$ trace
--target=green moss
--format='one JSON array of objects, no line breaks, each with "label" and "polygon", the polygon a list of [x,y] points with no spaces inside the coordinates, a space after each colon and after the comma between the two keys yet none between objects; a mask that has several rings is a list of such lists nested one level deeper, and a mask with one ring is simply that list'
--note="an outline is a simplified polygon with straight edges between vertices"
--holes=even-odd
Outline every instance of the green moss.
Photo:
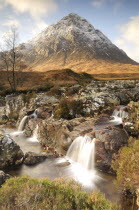
[{"label": "green moss", "polygon": [[83,209],[90,210],[117,210],[120,208],[113,204],[109,201],[105,199],[104,195],[98,192],[88,193],[81,191],[81,186],[74,181],[70,181],[62,179],[51,181],[48,179],[41,179],[24,177],[16,178],[11,178],[4,184],[0,190],[0,210],[9,209],[20,209],[18,210],[27,209],[43,210],[45,209],[52,210],[50,209],[61,210],[79,210]]}]

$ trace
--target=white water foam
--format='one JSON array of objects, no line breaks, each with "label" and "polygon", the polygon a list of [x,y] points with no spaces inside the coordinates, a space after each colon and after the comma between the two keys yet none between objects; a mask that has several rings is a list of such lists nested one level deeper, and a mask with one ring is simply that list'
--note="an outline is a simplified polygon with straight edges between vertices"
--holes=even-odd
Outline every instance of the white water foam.
[{"label": "white water foam", "polygon": [[122,124],[123,120],[123,119],[128,117],[128,112],[127,112],[121,108],[119,106],[119,110],[115,109],[113,112],[112,116],[114,119],[110,121],[112,122],[116,122],[118,124]]},{"label": "white water foam", "polygon": [[37,125],[33,132],[33,136],[32,137],[28,139],[28,141],[33,142],[39,142],[38,139],[38,125]]},{"label": "white water foam", "polygon": [[84,136],[85,137],[80,136],[75,139],[69,148],[65,158],[59,158],[57,161],[58,164],[61,164],[65,162],[69,162],[71,164],[67,166],[66,166],[64,170],[66,175],[66,177],[71,177],[82,184],[83,188],[91,190],[96,188],[96,184],[101,178],[97,173],[95,169],[95,139],[91,139],[88,135]]}]

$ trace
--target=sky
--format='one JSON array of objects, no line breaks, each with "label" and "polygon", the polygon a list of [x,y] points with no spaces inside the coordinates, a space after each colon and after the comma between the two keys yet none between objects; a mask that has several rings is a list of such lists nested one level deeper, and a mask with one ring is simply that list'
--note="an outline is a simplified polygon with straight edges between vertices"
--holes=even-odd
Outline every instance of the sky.
[{"label": "sky", "polygon": [[53,24],[62,18],[70,13],[75,13],[88,20],[95,28],[100,30],[115,44],[120,48],[124,50],[132,59],[139,62],[139,0],[0,0],[0,42],[1,42],[5,33],[14,25],[18,27],[20,36],[20,42],[24,42],[31,39],[44,29],[50,25]]}]

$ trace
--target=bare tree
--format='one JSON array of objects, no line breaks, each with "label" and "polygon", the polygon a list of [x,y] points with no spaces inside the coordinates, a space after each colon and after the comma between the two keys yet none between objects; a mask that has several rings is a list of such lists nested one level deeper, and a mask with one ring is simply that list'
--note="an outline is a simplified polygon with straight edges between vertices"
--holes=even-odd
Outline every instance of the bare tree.
[{"label": "bare tree", "polygon": [[4,38],[4,48],[0,54],[3,70],[6,71],[7,80],[9,84],[12,91],[15,92],[19,83],[21,78],[21,74],[20,74],[25,67],[26,67],[22,60],[22,55],[19,51],[17,47],[18,45],[18,31],[16,27],[12,27],[10,31]]}]

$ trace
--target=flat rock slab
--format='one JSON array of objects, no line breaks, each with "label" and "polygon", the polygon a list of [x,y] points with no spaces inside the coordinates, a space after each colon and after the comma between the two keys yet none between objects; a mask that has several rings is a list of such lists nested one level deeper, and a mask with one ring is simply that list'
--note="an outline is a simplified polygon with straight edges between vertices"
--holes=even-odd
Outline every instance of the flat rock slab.
[{"label": "flat rock slab", "polygon": [[31,152],[27,152],[25,155],[24,160],[24,164],[27,165],[34,165],[43,161],[47,158],[47,155],[46,154],[42,154]]}]

